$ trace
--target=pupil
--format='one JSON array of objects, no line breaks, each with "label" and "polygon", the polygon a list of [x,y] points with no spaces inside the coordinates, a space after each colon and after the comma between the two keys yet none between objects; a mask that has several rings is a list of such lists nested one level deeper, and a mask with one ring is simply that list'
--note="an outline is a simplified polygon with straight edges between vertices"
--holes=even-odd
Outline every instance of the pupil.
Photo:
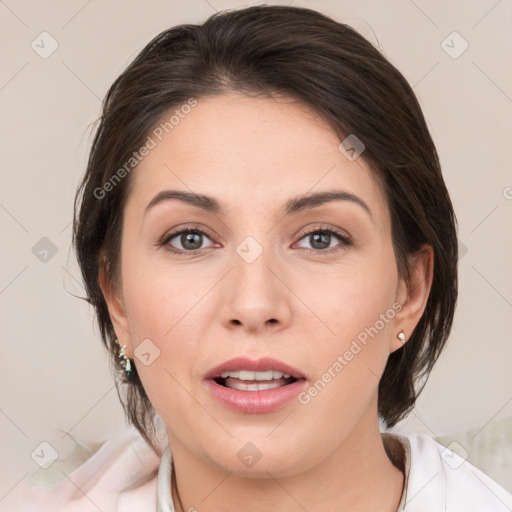
[{"label": "pupil", "polygon": [[[326,233],[316,233],[310,236],[314,237],[313,238],[313,241],[312,246],[317,249],[321,249],[329,247],[330,241],[330,234]],[[320,243],[320,247],[315,247],[316,243]]]}]

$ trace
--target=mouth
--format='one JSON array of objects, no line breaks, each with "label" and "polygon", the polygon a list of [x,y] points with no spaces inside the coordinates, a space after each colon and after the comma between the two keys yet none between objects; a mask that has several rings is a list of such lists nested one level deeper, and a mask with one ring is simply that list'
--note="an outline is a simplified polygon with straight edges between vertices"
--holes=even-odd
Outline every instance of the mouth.
[{"label": "mouth", "polygon": [[271,370],[257,372],[248,370],[241,370],[239,371],[229,371],[223,372],[220,376],[213,379],[217,384],[228,388],[251,392],[271,389],[288,385],[298,380],[289,374]]},{"label": "mouth", "polygon": [[256,360],[252,360],[244,357],[239,357],[225,362],[215,367],[205,375],[204,382],[210,395],[227,408],[243,413],[263,413],[276,411],[293,401],[296,396],[307,387],[307,378],[302,372],[283,362],[267,357]]}]

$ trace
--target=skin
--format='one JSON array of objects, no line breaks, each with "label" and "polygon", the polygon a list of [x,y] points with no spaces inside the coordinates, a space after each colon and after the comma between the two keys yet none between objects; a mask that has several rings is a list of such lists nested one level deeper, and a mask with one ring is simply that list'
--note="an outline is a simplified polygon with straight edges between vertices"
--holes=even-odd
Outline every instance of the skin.
[{"label": "skin", "polygon": [[[361,157],[352,162],[338,150],[340,140],[326,122],[303,104],[287,99],[253,98],[234,93],[198,99],[198,105],[148,154],[131,176],[135,180],[125,207],[121,252],[121,287],[115,290],[109,283],[107,268],[100,270],[100,281],[120,343],[127,345],[126,354],[133,359],[151,403],[166,424],[176,471],[177,490],[172,489],[176,510],[229,511],[377,510],[396,511],[403,488],[403,475],[387,457],[380,434],[377,410],[377,387],[389,354],[403,345],[395,336],[403,329],[407,340],[424,311],[432,279],[433,253],[428,247],[412,271],[409,284],[399,279],[391,238],[391,222],[385,198],[372,170]],[[229,410],[209,394],[202,378],[213,367],[235,356],[274,357],[304,372],[311,386],[350,346],[353,340],[398,301],[403,309],[305,406],[294,399],[276,413],[246,414]],[[341,188],[357,196],[369,206],[371,213],[352,201],[334,201],[284,217],[282,209],[288,199],[307,193]],[[164,201],[143,214],[153,197],[166,188],[210,195],[226,204],[226,213],[220,216],[176,200]],[[191,255],[179,234],[167,243],[185,254],[173,254],[157,243],[169,232],[192,225],[206,231],[199,254]],[[303,232],[311,228],[340,229],[353,240],[348,246],[332,234],[325,250]],[[252,236],[264,250],[252,264],[240,257],[235,248],[248,236]],[[133,353],[144,339],[150,339],[161,354],[147,367]],[[248,441],[254,444],[263,456],[252,468],[245,467],[236,454]]]}]

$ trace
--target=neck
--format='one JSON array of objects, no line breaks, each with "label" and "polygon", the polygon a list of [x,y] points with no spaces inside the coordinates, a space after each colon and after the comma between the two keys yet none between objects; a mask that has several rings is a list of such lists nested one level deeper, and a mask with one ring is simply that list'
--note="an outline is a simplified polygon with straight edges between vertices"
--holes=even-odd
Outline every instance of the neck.
[{"label": "neck", "polygon": [[396,512],[402,493],[404,481],[402,471],[396,468],[386,454],[380,433],[377,414],[374,421],[365,425],[357,425],[347,437],[331,451],[329,456],[314,467],[298,471],[290,476],[275,478],[268,472],[268,478],[248,478],[212,465],[190,452],[168,431],[174,463],[176,484],[171,489],[176,512],[199,510],[203,512],[221,512],[276,510],[283,512],[297,512],[305,510],[335,510],[339,512],[359,510],[386,512]]}]

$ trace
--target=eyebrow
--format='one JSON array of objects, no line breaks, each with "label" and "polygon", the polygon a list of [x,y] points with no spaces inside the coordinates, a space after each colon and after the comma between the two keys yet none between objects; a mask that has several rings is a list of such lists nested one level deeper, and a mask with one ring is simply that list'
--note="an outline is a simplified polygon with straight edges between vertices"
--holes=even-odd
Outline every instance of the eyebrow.
[{"label": "eyebrow", "polygon": [[[343,190],[331,190],[321,192],[311,193],[295,197],[286,202],[284,208],[284,214],[287,215],[293,214],[307,209],[311,209],[335,200],[348,201],[358,205],[364,209],[373,221],[372,211],[362,199],[353,194]],[[175,199],[201,209],[205,211],[221,215],[225,214],[227,208],[220,202],[211,196],[183,191],[175,190],[164,190],[157,194],[146,207],[144,216],[150,209],[163,202]]]}]

